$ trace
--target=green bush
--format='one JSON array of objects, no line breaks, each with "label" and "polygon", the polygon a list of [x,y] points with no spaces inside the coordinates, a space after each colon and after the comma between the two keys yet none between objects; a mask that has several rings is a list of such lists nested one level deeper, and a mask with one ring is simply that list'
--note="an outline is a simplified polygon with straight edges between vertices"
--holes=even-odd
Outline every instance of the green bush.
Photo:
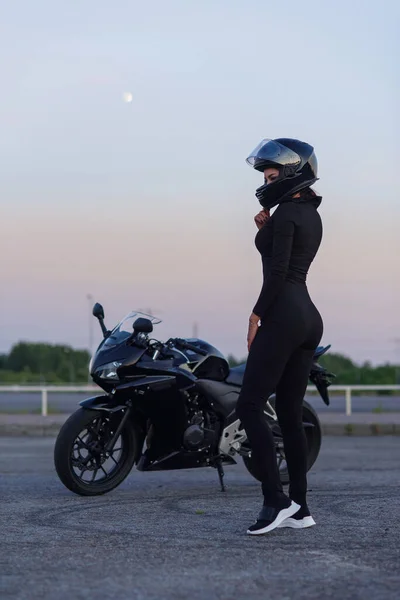
[{"label": "green bush", "polygon": [[55,345],[39,343],[18,342],[11,350],[9,354],[0,356],[0,384],[54,384],[87,382],[88,374],[89,353],[85,350],[77,350],[65,345]]},{"label": "green bush", "polygon": [[400,365],[386,364],[374,367],[369,362],[365,362],[361,365],[358,365],[349,358],[340,354],[332,353],[327,353],[321,357],[320,364],[336,375],[335,384],[342,385],[387,385],[399,383],[400,371]]}]

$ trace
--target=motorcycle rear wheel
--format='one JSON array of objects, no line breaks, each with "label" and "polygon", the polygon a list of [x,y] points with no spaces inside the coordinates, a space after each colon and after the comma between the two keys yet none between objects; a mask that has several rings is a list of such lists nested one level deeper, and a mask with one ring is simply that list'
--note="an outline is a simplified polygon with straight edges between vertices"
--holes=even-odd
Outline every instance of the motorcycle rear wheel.
[{"label": "motorcycle rear wheel", "polygon": [[[303,403],[303,422],[305,429],[307,439],[308,449],[307,470],[309,471],[314,464],[319,454],[322,438],[320,421],[316,412],[310,404],[305,401]],[[283,486],[289,484],[289,476],[286,462],[282,457],[282,450],[277,446],[277,456],[278,466],[280,473],[280,478]],[[251,456],[243,456],[243,460],[246,467],[250,474],[259,481],[262,480],[257,466]],[[276,423],[265,417],[274,430],[275,426],[280,433],[280,430]],[[269,402],[274,408],[275,400],[270,398]]]},{"label": "motorcycle rear wheel", "polygon": [[[57,473],[62,483],[71,491],[82,496],[92,496],[104,494],[117,487],[127,476],[131,470],[135,460],[137,448],[137,436],[133,426],[130,422],[124,427],[115,444],[112,452],[106,454],[104,447],[122,418],[120,413],[109,413],[102,411],[89,410],[81,408],[71,415],[63,425],[56,440],[54,451],[54,462]],[[89,477],[84,478],[87,472]]]}]

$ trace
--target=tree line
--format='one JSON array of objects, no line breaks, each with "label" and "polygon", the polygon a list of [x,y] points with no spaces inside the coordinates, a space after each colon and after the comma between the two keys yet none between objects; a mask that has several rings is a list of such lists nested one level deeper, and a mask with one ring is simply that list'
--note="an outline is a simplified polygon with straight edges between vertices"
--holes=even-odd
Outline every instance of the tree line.
[{"label": "tree line", "polygon": [[[71,384],[88,383],[88,367],[90,356],[88,351],[75,349],[67,345],[56,345],[44,343],[36,343],[20,342],[13,346],[8,354],[0,354],[0,385],[15,384]],[[358,365],[348,357],[338,353],[329,352],[320,358],[320,363],[336,375],[335,383],[345,385],[357,384],[362,385],[400,384],[400,365],[388,364],[373,366],[368,361]],[[227,357],[231,366],[245,362],[246,358],[238,360],[231,354]]]},{"label": "tree line", "polygon": [[78,350],[66,345],[55,345],[44,343],[34,343],[20,342],[13,346],[9,354],[0,354],[0,384],[59,384],[88,383],[88,367],[90,356],[88,350]]}]

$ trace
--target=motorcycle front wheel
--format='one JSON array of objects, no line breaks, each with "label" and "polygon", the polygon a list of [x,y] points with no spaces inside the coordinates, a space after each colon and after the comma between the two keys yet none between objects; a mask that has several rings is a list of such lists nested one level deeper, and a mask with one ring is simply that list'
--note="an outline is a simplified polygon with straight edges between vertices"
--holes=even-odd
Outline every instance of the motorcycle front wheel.
[{"label": "motorcycle front wheel", "polygon": [[111,438],[122,418],[120,412],[112,413],[101,411],[89,410],[81,408],[71,415],[63,425],[56,440],[54,451],[54,462],[57,473],[61,481],[68,489],[77,494],[85,496],[93,496],[107,493],[119,485],[127,476],[131,470],[134,463],[137,451],[137,436],[134,428],[130,422],[123,428],[111,452],[105,452],[105,446]]},{"label": "motorcycle front wheel", "polygon": [[[307,441],[308,450],[307,467],[308,472],[312,468],[318,456],[321,445],[321,425],[317,413],[310,404],[305,401],[303,403],[303,420]],[[274,438],[276,443],[276,454],[282,485],[287,485],[289,482],[289,477],[280,430],[279,425],[266,416],[266,419],[271,427],[274,434]],[[251,456],[243,456],[243,460],[246,467],[250,474],[259,481],[262,480],[257,466]],[[274,409],[274,399],[268,400]]]}]

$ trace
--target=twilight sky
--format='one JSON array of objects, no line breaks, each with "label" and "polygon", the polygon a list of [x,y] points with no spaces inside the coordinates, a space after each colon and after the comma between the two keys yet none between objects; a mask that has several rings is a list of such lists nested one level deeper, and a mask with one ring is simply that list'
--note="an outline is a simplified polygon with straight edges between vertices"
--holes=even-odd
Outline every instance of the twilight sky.
[{"label": "twilight sky", "polygon": [[[398,164],[400,81],[398,68],[400,5],[394,0],[287,1],[281,10],[276,2],[232,0],[189,2],[185,0],[117,0],[112,3],[102,0],[15,0],[3,4],[0,26],[0,174],[2,206],[0,224],[0,351],[7,351],[18,339],[63,342],[87,348],[89,336],[88,293],[104,304],[108,326],[134,308],[149,308],[164,321],[155,331],[155,337],[190,336],[196,320],[199,334],[225,352],[244,357],[247,320],[261,287],[261,261],[254,245],[255,226],[252,218],[260,208],[253,191],[261,184],[260,175],[245,165],[245,157],[263,137],[298,137],[316,146],[321,179],[315,187],[324,197],[321,209],[325,233],[322,247],[309,275],[309,290],[325,321],[324,342],[357,360],[400,361],[400,214]],[[123,92],[132,92],[133,102],[123,103]]]}]

